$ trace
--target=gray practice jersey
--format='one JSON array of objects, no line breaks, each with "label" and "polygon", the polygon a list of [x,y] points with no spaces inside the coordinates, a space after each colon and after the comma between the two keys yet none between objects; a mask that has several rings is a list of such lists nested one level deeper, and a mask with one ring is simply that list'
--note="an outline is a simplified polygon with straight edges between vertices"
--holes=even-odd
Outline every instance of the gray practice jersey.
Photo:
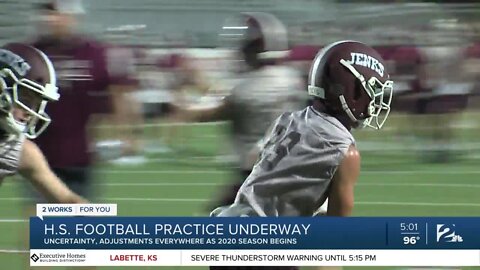
[{"label": "gray practice jersey", "polygon": [[16,174],[20,163],[20,159],[23,145],[25,138],[23,135],[13,138],[8,140],[0,141],[0,182],[4,178],[8,176]]},{"label": "gray practice jersey", "polygon": [[268,66],[256,71],[246,73],[239,83],[232,91],[231,95],[227,98],[230,108],[230,117],[233,127],[233,142],[234,148],[240,162],[240,167],[246,170],[250,170],[253,164],[249,163],[247,156],[249,152],[263,136],[270,125],[279,115],[286,111],[292,112],[300,109],[304,106],[306,101],[300,78],[296,70],[283,66]]},{"label": "gray practice jersey", "polygon": [[316,111],[310,106],[303,110],[292,113],[285,113],[278,118],[265,139],[262,153],[251,174],[245,181],[239,191],[233,205],[218,208],[211,214],[215,216],[310,216],[320,207],[327,197],[328,188],[337,168],[343,159],[350,145],[355,143],[354,139],[351,134],[337,119]]}]

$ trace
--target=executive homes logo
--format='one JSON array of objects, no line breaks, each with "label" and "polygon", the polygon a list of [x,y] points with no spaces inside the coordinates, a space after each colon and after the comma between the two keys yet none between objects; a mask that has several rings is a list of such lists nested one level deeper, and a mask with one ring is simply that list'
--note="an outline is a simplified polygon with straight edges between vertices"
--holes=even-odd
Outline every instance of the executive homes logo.
[{"label": "executive homes logo", "polygon": [[35,254],[33,254],[30,258],[35,262],[37,262],[40,258]]}]

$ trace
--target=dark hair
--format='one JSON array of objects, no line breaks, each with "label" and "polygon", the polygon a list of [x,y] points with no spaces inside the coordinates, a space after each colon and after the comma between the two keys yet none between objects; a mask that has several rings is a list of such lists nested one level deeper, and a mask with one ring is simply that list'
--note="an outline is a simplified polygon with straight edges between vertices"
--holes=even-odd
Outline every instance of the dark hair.
[{"label": "dark hair", "polygon": [[57,11],[56,5],[52,1],[50,2],[41,3],[37,5],[37,9],[41,11]]}]

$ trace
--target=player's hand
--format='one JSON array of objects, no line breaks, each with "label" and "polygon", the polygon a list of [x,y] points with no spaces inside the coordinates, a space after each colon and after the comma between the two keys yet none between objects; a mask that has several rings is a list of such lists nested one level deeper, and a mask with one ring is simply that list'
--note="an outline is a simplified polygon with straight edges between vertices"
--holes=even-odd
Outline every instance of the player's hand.
[{"label": "player's hand", "polygon": [[80,204],[90,204],[91,202],[83,198],[77,203]]},{"label": "player's hand", "polygon": [[65,203],[82,204],[89,204],[90,202],[86,199],[79,195],[76,195],[78,194],[72,192],[66,199],[65,201],[61,201],[60,203]]},{"label": "player's hand", "polygon": [[139,139],[135,138],[125,138],[120,141],[124,142],[122,144],[122,151],[121,151],[123,156],[134,155],[140,152],[140,144]]}]

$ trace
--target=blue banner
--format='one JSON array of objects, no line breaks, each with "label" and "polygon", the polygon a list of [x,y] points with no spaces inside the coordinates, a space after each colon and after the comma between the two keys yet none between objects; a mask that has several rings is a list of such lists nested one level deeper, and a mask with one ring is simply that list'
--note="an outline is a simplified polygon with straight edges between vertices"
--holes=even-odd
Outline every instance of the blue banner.
[{"label": "blue banner", "polygon": [[480,218],[454,218],[450,217],[418,218],[407,217],[383,218],[352,217],[346,218],[327,217],[307,218],[224,218],[190,217],[46,217],[42,219],[33,216],[30,220],[30,249],[37,249],[395,249],[480,249]]}]

